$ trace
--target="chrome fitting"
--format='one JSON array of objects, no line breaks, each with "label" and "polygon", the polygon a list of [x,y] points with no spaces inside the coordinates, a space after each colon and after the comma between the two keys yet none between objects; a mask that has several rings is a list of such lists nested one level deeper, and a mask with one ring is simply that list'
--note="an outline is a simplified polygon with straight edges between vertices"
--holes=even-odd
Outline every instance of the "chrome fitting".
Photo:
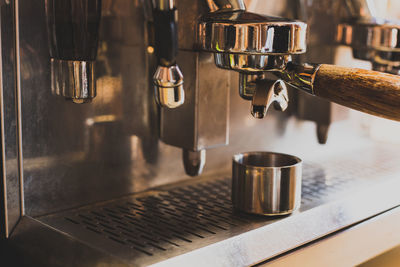
[{"label": "chrome fitting", "polygon": [[288,63],[287,68],[279,72],[274,73],[278,76],[283,80],[294,87],[310,94],[314,95],[313,85],[316,73],[318,72],[320,65],[318,64],[305,64],[299,65],[292,63]]},{"label": "chrome fitting", "polygon": [[181,106],[184,102],[183,77],[178,65],[173,65],[168,67],[159,65],[153,77],[153,81],[155,88],[155,92],[156,100],[159,105],[163,107],[174,108]]},{"label": "chrome fitting", "polygon": [[78,104],[91,102],[91,101],[96,95],[96,91],[94,69],[94,61],[87,61],[65,60],[51,58],[51,88],[54,95],[62,96],[71,101]]}]

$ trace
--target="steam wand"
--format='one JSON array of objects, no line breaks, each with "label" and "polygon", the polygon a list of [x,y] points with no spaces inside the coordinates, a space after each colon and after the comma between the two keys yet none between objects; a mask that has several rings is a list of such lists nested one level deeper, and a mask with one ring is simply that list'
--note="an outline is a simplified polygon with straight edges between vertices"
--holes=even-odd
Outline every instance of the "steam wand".
[{"label": "steam wand", "polygon": [[184,102],[183,76],[176,62],[176,58],[178,53],[178,40],[177,17],[177,11],[174,0],[156,0],[153,4],[154,7],[153,12],[155,35],[155,51],[158,62],[158,67],[153,77],[153,81],[155,88],[156,101],[161,107],[174,108],[181,106]]}]

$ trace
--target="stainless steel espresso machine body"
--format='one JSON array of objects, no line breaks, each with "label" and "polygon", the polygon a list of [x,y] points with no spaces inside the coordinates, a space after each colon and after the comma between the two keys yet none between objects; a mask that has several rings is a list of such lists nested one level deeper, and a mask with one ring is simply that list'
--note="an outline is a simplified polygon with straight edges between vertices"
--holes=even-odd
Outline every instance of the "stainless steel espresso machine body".
[{"label": "stainless steel espresso machine body", "polygon": [[[338,264],[358,264],[396,245],[397,235],[379,235],[361,242],[354,234],[377,225],[374,231],[396,231],[396,226],[389,223],[399,216],[400,197],[396,189],[400,186],[399,144],[382,140],[390,131],[395,135],[398,124],[353,111],[292,87],[311,79],[305,63],[331,64],[349,68],[357,67],[381,72],[371,74],[383,88],[397,88],[397,76],[386,76],[383,72],[397,74],[396,16],[396,1],[317,0],[179,0],[175,1],[127,0],[9,0],[0,2],[1,18],[1,171],[0,226],[1,242],[7,257],[21,264],[43,266],[166,266],[245,266],[264,263],[278,264],[306,254],[314,248],[347,235],[346,242],[361,251],[336,247]],[[233,209],[231,199],[231,157],[244,151],[273,151],[295,155],[303,159],[302,197],[300,209],[289,216],[268,218],[244,214]],[[235,15],[243,12],[258,13],[251,23],[265,23],[266,18],[286,23],[286,28],[271,27],[264,32],[245,31],[232,33],[238,23]],[[389,45],[371,45],[371,40],[348,34],[367,20],[387,29],[387,20],[391,21],[390,31],[373,31]],[[369,100],[385,106],[388,96],[378,93],[369,95]],[[332,260],[325,249],[312,260],[316,263]],[[227,39],[222,43],[208,42],[212,33]],[[395,100],[385,115],[398,114]],[[355,80],[347,79],[344,88],[354,88]],[[228,47],[234,37],[243,38],[232,43],[247,45]],[[225,24],[212,29],[209,21]],[[384,55],[393,60],[383,62],[377,55]],[[358,97],[348,103],[358,105]],[[384,236],[386,242],[376,242]]]}]

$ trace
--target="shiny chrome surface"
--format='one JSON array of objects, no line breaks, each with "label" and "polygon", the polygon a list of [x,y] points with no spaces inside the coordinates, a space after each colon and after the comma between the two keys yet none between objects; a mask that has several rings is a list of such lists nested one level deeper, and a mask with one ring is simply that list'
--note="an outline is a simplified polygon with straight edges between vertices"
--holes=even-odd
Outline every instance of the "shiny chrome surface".
[{"label": "shiny chrome surface", "polygon": [[241,211],[254,214],[274,216],[275,215],[285,215],[291,213],[300,207],[301,195],[302,165],[301,159],[291,155],[269,152],[247,152],[249,153],[238,154],[233,156],[232,165],[232,201],[235,208]]},{"label": "shiny chrome surface", "polygon": [[274,17],[270,17],[253,13],[242,11],[235,12],[213,13],[205,15],[200,19],[198,33],[198,39],[199,45],[202,50],[216,53],[243,54],[279,55],[286,54],[300,54],[306,52],[306,39],[307,25],[303,22]]},{"label": "shiny chrome surface", "polygon": [[220,53],[214,53],[214,59],[215,65],[222,69],[238,71],[239,72],[248,74],[251,73],[261,73],[267,71],[278,71],[284,69],[286,65],[291,59],[291,55],[271,55],[249,54]]},{"label": "shiny chrome surface", "polygon": [[261,119],[265,117],[269,108],[271,104],[274,104],[275,109],[280,111],[284,111],[288,108],[289,100],[287,89],[285,83],[281,80],[257,80],[256,83],[256,88],[252,98],[251,110],[251,114],[257,119]]},{"label": "shiny chrome surface", "polygon": [[398,43],[398,36],[400,36],[400,26],[393,24],[375,24],[371,23],[367,24],[363,23],[356,23],[352,24],[338,24],[337,39],[338,43],[347,45],[353,48],[353,54],[354,58],[364,60],[370,61],[374,70],[381,71],[393,74],[398,74],[398,70],[400,66],[400,43]]},{"label": "shiny chrome surface", "polygon": [[316,64],[308,64],[308,63],[300,65],[289,63],[287,68],[277,73],[281,78],[289,84],[297,88],[310,94],[314,94],[313,87],[315,76],[318,71],[320,65]]},{"label": "shiny chrome surface", "polygon": [[[309,94],[314,94],[313,85],[315,76],[320,66],[319,64],[310,64],[306,63],[301,65],[290,62],[283,68],[272,71],[276,75],[283,80],[275,80],[276,84],[279,84],[280,91],[275,91],[275,97],[272,89],[274,85],[268,90],[263,92],[261,88],[266,87],[265,83],[271,82],[271,78],[267,77],[266,73],[249,74],[245,73],[239,73],[239,95],[246,100],[253,100],[253,107],[254,105],[254,97],[257,91],[257,87],[260,87],[259,95],[264,97],[259,98],[259,103],[269,103],[268,105],[264,105],[266,109],[259,114],[264,114],[272,102],[277,101],[279,110],[284,111],[288,105],[288,95],[284,81],[290,85]],[[271,101],[264,101],[268,98]],[[271,95],[266,94],[270,91]],[[261,116],[262,119],[265,116]],[[254,117],[254,112],[252,111]]]},{"label": "shiny chrome surface", "polygon": [[[374,70],[381,71],[393,74],[398,74],[398,69],[400,65],[400,43],[399,39],[400,33],[400,25],[398,21],[385,18],[385,14],[390,13],[387,8],[382,10],[382,5],[378,10],[379,5],[376,1],[358,0],[347,0],[345,2],[350,12],[349,18],[344,18],[342,22],[338,24],[336,34],[336,41],[340,44],[346,45],[352,47],[354,58],[370,61]],[[395,4],[393,8],[397,8]]]},{"label": "shiny chrome surface", "polygon": [[338,25],[337,34],[337,41],[342,44],[348,45],[356,49],[373,49],[385,51],[398,52],[400,51],[400,42],[399,38],[400,32],[400,25],[393,22],[380,23],[368,22],[356,22],[351,24],[347,23],[343,23]]},{"label": "shiny chrome surface", "polygon": [[168,66],[168,67],[159,65],[153,77],[153,80],[155,88],[155,94],[157,103],[162,107],[175,108],[180,106],[184,103],[185,99],[185,95],[183,87],[183,77],[182,73],[177,65]]},{"label": "shiny chrome surface", "polygon": [[54,95],[62,96],[78,104],[91,102],[96,95],[96,89],[94,71],[94,61],[74,61],[57,59],[51,58],[51,88]]}]

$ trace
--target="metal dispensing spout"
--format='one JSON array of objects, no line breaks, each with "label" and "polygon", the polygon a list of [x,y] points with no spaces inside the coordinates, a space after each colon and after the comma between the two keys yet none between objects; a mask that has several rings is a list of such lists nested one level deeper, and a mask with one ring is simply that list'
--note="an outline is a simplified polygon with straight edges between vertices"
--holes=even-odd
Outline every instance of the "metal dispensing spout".
[{"label": "metal dispensing spout", "polygon": [[99,28],[101,13],[101,0],[45,0],[45,6],[50,49],[51,65],[51,86],[53,94],[62,96],[76,103],[86,103],[91,101],[96,95],[95,75],[94,64],[96,59],[99,36]]},{"label": "metal dispensing spout", "polygon": [[158,66],[153,78],[155,89],[155,95],[157,103],[162,107],[173,108],[181,106],[184,102],[185,98],[183,84],[183,76],[178,65],[176,63],[176,59],[178,52],[178,44],[177,11],[174,0],[155,0],[153,3],[153,14],[155,34],[155,51],[158,62]]},{"label": "metal dispensing spout", "polygon": [[251,113],[254,117],[259,119],[264,118],[270,105],[274,104],[275,109],[282,111],[286,110],[288,106],[288,94],[286,86],[284,82],[280,80],[273,81],[265,79],[256,82],[256,88],[254,94],[252,98],[252,106]]}]

